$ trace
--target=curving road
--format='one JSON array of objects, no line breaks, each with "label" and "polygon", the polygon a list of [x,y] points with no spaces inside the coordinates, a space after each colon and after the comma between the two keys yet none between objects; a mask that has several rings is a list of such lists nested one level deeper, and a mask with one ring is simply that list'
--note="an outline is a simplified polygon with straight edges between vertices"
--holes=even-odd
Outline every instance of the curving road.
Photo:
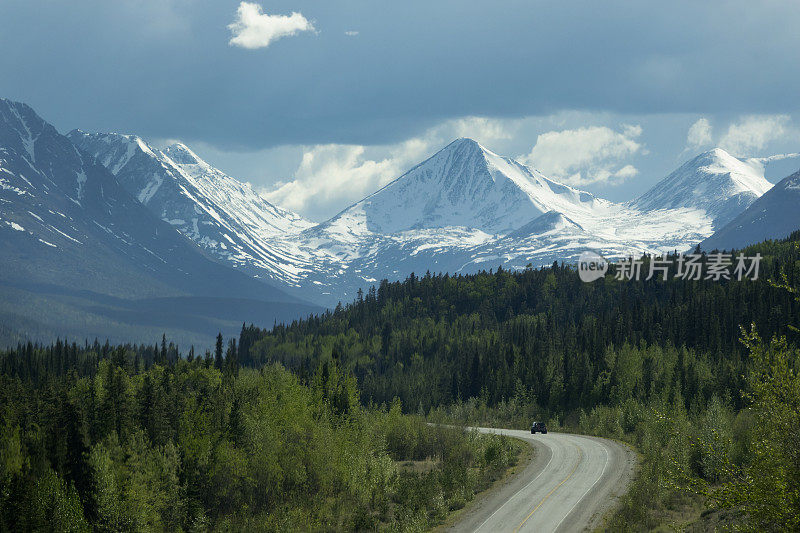
[{"label": "curving road", "polygon": [[505,532],[534,531],[538,533],[580,531],[600,526],[603,516],[626,490],[633,473],[636,461],[635,454],[627,446],[605,439],[578,435],[554,433],[532,435],[526,431],[477,428],[481,432],[502,434],[521,438],[531,443],[535,449],[535,457],[526,468],[497,490],[477,501],[450,530],[457,531],[484,532]]}]

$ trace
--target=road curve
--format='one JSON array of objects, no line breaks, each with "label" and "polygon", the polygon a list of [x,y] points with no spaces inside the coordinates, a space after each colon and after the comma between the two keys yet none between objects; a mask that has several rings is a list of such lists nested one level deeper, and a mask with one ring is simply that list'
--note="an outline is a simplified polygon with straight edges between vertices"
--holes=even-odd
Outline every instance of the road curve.
[{"label": "road curve", "polygon": [[581,531],[599,526],[603,516],[626,490],[633,475],[636,459],[632,450],[626,446],[606,439],[571,434],[553,433],[533,435],[526,431],[485,428],[477,428],[480,432],[501,434],[520,438],[530,442],[535,448],[535,457],[526,468],[497,490],[478,500],[450,529],[454,531],[484,532],[509,532],[534,531],[538,533],[554,532]]}]

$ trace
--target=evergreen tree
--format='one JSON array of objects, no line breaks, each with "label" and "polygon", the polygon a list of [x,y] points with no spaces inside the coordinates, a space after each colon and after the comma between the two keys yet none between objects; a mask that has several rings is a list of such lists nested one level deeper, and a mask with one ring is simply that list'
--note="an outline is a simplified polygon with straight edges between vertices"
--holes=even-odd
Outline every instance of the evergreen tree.
[{"label": "evergreen tree", "polygon": [[223,337],[220,331],[216,339],[215,353],[214,360],[214,365],[218,370],[222,370],[224,365],[223,352]]},{"label": "evergreen tree", "polygon": [[167,347],[166,337],[165,333],[162,335],[161,348],[158,358],[157,357],[156,363],[162,365],[166,365],[168,360],[168,356]]},{"label": "evergreen tree", "polygon": [[226,352],[225,367],[226,373],[234,375],[238,375],[239,370],[239,366],[237,344],[236,339],[232,337],[229,341],[228,347]]}]

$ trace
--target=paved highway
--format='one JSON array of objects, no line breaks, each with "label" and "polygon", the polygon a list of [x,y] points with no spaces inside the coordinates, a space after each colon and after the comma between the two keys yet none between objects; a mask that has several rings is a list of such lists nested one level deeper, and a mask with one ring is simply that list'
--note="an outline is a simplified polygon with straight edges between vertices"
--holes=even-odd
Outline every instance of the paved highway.
[{"label": "paved highway", "polygon": [[526,431],[478,428],[481,432],[502,434],[521,438],[531,443],[535,449],[535,457],[526,468],[500,487],[475,502],[451,529],[455,531],[468,531],[478,533],[531,531],[536,533],[579,531],[594,528],[602,524],[602,517],[615,503],[618,497],[626,491],[635,467],[635,454],[626,446],[606,439],[568,434],[553,433],[533,435]]}]

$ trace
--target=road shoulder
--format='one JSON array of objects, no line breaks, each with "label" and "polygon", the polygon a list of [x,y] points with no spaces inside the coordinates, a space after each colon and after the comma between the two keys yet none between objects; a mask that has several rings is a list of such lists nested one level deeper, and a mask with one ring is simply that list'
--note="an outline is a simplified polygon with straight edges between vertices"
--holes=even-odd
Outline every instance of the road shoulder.
[{"label": "road shoulder", "polygon": [[532,476],[541,471],[550,459],[551,453],[547,447],[540,443],[512,436],[505,435],[509,438],[514,438],[526,443],[527,456],[521,457],[517,464],[508,471],[505,476],[498,480],[489,488],[476,495],[465,507],[453,513],[448,517],[447,521],[435,529],[436,532],[451,531],[474,531],[486,520],[486,516],[500,507],[527,484]]},{"label": "road shoulder", "polygon": [[593,531],[604,530],[604,526],[609,518],[619,507],[621,498],[628,492],[638,472],[639,462],[639,456],[633,447],[626,443],[612,439],[586,436],[593,439],[602,440],[607,444],[616,447],[619,451],[617,455],[618,463],[613,466],[614,475],[608,478],[589,494],[604,490],[608,487],[612,487],[607,493],[607,497],[599,507],[595,509],[592,515],[587,521],[588,525],[586,530]]}]

